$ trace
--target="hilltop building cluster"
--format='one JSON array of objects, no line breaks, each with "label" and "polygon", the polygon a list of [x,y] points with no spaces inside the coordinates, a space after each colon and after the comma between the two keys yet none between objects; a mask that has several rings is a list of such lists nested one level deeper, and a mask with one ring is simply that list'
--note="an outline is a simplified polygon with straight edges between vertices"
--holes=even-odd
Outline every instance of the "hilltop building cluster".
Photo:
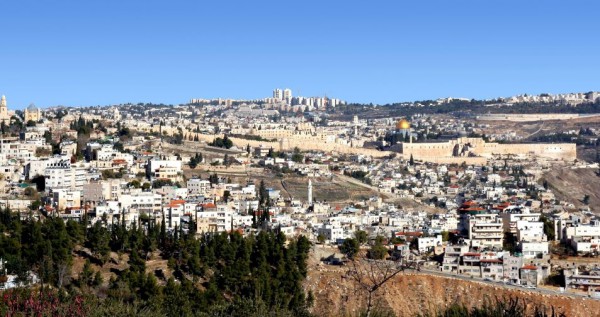
[{"label": "hilltop building cluster", "polygon": [[[566,164],[579,168],[594,168],[598,165],[575,161],[576,150],[573,144],[503,144],[474,136],[479,125],[454,118],[418,115],[408,118],[360,119],[357,114],[350,120],[333,119],[320,108],[335,107],[329,98],[324,105],[307,103],[287,90],[275,90],[272,98],[255,103],[205,103],[174,106],[134,104],[106,107],[40,109],[31,105],[21,113],[8,111],[4,96],[0,108],[0,118],[6,126],[0,145],[0,206],[20,213],[21,217],[59,217],[66,220],[87,221],[89,225],[120,222],[129,227],[142,227],[161,222],[170,234],[179,231],[206,234],[236,231],[248,236],[262,230],[279,231],[290,237],[304,235],[316,243],[339,245],[355,237],[357,231],[365,231],[368,237],[364,247],[382,237],[391,258],[432,263],[434,271],[535,286],[554,273],[564,271],[570,286],[591,291],[596,289],[582,286],[586,276],[593,276],[594,269],[548,263],[553,250],[560,246],[572,251],[573,255],[592,255],[600,253],[600,219],[588,209],[581,209],[556,197],[551,188],[540,183],[543,172]],[[326,185],[353,184],[347,199],[332,199],[327,195]],[[296,114],[293,107],[309,107]]]}]

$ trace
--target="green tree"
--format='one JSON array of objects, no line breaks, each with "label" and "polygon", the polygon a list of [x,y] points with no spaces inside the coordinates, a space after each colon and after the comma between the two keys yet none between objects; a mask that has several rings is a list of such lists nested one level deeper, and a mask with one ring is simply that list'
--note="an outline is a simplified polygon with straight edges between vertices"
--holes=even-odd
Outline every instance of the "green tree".
[{"label": "green tree", "polygon": [[297,147],[295,147],[292,156],[292,160],[295,162],[299,163],[303,162],[304,158],[304,157],[301,153],[299,148]]},{"label": "green tree", "polygon": [[225,135],[223,139],[223,147],[227,148],[225,149],[229,149],[233,146],[233,142],[229,139],[227,135]]},{"label": "green tree", "polygon": [[543,228],[544,234],[546,234],[548,240],[551,241],[555,239],[556,235],[554,224],[553,220],[545,215],[543,213],[540,217],[539,221],[543,223]]},{"label": "green tree", "polygon": [[265,185],[264,180],[261,180],[260,184],[259,185],[258,193],[259,205],[261,206],[265,206],[267,202],[268,198],[268,192]]},{"label": "green tree", "polygon": [[96,286],[101,286],[103,284],[104,280],[100,272],[101,271],[96,271],[95,276],[94,274],[93,284],[91,285],[98,287]]},{"label": "green tree", "polygon": [[80,286],[90,286],[93,284],[94,278],[94,271],[91,266],[90,260],[86,260],[83,267],[82,271],[79,275],[78,282]]},{"label": "green tree", "polygon": [[192,157],[191,157],[188,166],[189,164],[190,168],[195,169],[199,163],[201,163],[203,159],[202,154],[198,153],[197,153]]},{"label": "green tree", "polygon": [[321,234],[320,233],[317,237],[317,240],[319,244],[323,244],[324,243],[326,239],[325,235]]},{"label": "green tree", "polygon": [[349,258],[354,258],[355,255],[358,254],[359,250],[360,250],[360,246],[357,240],[355,239],[350,238],[346,238],[343,242],[339,247],[339,250]]},{"label": "green tree", "polygon": [[223,160],[223,165],[228,166],[226,167],[230,166],[230,158],[228,154],[225,154]]},{"label": "green tree", "polygon": [[231,192],[229,190],[225,190],[223,196],[223,200],[224,202],[228,202],[231,196]]},{"label": "green tree", "polygon": [[354,237],[358,242],[361,246],[362,245],[368,242],[368,235],[366,231],[362,230],[356,230],[354,233]]},{"label": "green tree", "polygon": [[103,264],[107,262],[109,258],[110,252],[110,235],[108,231],[102,224],[99,220],[88,230],[88,233],[86,239],[86,244],[96,256],[98,256],[99,261]]},{"label": "green tree", "polygon": [[379,260],[385,259],[388,254],[387,249],[383,244],[384,238],[381,236],[377,236],[374,243],[369,250],[368,254],[369,258]]}]

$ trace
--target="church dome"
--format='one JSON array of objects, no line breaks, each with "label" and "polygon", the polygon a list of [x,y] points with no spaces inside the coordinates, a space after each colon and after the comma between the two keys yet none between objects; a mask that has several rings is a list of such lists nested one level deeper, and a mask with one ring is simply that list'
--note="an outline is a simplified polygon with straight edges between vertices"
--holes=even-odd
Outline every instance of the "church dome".
[{"label": "church dome", "polygon": [[396,125],[396,129],[401,130],[405,130],[410,129],[410,123],[404,118],[398,121],[397,121]]},{"label": "church dome", "polygon": [[32,103],[25,109],[30,112],[36,111],[39,109],[35,106],[36,105]]}]

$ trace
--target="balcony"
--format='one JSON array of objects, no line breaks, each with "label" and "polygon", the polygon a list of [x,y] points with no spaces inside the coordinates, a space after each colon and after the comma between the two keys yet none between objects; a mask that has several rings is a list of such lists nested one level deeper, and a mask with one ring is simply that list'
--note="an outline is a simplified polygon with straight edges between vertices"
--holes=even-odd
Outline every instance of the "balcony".
[{"label": "balcony", "polygon": [[473,233],[480,232],[489,232],[502,233],[502,231],[503,231],[501,227],[473,227],[472,230]]}]

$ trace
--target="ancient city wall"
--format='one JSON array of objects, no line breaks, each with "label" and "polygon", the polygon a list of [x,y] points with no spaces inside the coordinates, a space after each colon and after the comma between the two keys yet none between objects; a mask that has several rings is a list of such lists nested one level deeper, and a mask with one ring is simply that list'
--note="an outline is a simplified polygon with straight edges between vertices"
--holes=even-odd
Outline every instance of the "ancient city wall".
[{"label": "ancient city wall", "polygon": [[[345,154],[357,154],[375,157],[376,158],[387,156],[394,153],[389,151],[381,151],[374,149],[361,148],[333,142],[327,142],[317,138],[303,138],[299,139],[293,138],[285,138],[276,142],[251,140],[240,138],[230,137],[231,141],[238,147],[243,149],[248,145],[254,148],[259,147],[272,148],[276,150],[290,150],[297,147],[301,150],[308,151],[313,150],[317,151],[334,152]],[[202,134],[183,129],[182,132],[185,139],[193,138],[197,137],[199,141],[211,142],[218,137],[223,137],[223,134]],[[168,127],[162,127],[162,132],[171,135],[179,133],[178,128]],[[160,133],[161,127],[157,126],[153,126],[142,129],[142,131]]]},{"label": "ancient city wall", "polygon": [[584,117],[596,116],[600,116],[600,114],[581,115],[579,114],[570,114],[555,113],[551,114],[488,114],[482,115],[477,117],[478,120],[486,121],[503,121],[526,122],[536,121],[555,120],[569,120]]},{"label": "ancient city wall", "polygon": [[568,161],[576,159],[576,144],[571,143],[533,144],[509,144],[487,143],[480,147],[474,147],[473,152],[483,156],[504,155],[510,154],[517,155],[527,155],[537,157],[541,157],[566,160]]},{"label": "ancient city wall", "polygon": [[[484,164],[487,158],[491,158],[495,155],[515,155],[539,157],[571,161],[576,159],[576,145],[571,143],[536,144],[503,144],[492,142],[487,144],[482,138],[460,138],[445,142],[423,143],[401,143],[394,146],[391,151],[384,151],[350,146],[342,143],[328,142],[315,138],[311,139],[303,138],[283,138],[276,142],[270,141],[260,141],[231,137],[232,142],[238,147],[243,149],[247,146],[272,148],[276,150],[290,150],[296,147],[305,151],[313,150],[346,154],[360,154],[377,158],[387,156],[395,152],[400,153],[407,160],[412,155],[414,159],[438,163],[461,163],[466,160],[468,164]],[[221,135],[195,133],[183,128],[184,138],[188,139],[197,137],[199,141],[210,142]],[[178,133],[178,129],[171,127],[162,127],[162,131],[168,135]],[[158,125],[144,129],[145,132],[159,132],[161,129]],[[457,149],[461,150],[466,147],[467,153],[457,155]],[[469,156],[468,151],[476,156]]]},{"label": "ancient city wall", "polygon": [[[415,159],[433,163],[442,164],[460,164],[464,163],[468,165],[485,165],[488,159],[485,157],[424,157]],[[410,159],[410,155],[409,157],[402,156],[406,159]]]},{"label": "ancient city wall", "polygon": [[396,151],[402,153],[405,158],[412,156],[416,159],[420,159],[434,162],[441,162],[441,158],[448,158],[447,161],[455,161],[452,158],[462,159],[472,154],[479,157],[490,158],[496,155],[514,155],[540,157],[571,161],[576,159],[576,145],[571,143],[559,143],[545,144],[541,143],[529,144],[502,144],[493,142],[487,143],[479,138],[459,138],[459,139],[436,143],[402,143],[394,147]]}]

